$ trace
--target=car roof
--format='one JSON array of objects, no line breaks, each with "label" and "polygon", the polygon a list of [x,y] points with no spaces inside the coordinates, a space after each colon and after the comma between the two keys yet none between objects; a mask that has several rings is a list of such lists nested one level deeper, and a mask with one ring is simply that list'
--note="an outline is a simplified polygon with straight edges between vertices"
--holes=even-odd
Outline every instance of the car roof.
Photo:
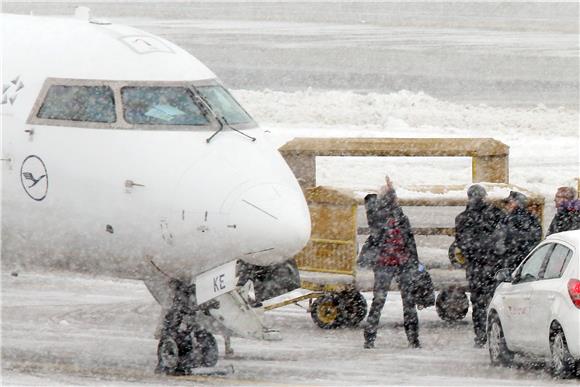
[{"label": "car roof", "polygon": [[558,240],[562,241],[567,242],[575,246],[579,246],[580,244],[580,230],[573,230],[571,231],[566,231],[549,235],[546,239],[547,241],[552,240]]}]

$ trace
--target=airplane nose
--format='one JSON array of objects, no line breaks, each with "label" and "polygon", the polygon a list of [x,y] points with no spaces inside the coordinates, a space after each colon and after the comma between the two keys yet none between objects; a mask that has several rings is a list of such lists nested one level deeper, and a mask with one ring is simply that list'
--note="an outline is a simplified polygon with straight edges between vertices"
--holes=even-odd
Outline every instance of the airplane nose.
[{"label": "airplane nose", "polygon": [[268,265],[285,261],[298,253],[306,244],[310,236],[310,217],[307,205],[302,192],[297,188],[271,184],[262,184],[251,188],[242,193],[237,200],[231,213],[231,219],[238,229],[240,237],[238,251],[242,251],[240,258],[249,263],[256,265]]}]

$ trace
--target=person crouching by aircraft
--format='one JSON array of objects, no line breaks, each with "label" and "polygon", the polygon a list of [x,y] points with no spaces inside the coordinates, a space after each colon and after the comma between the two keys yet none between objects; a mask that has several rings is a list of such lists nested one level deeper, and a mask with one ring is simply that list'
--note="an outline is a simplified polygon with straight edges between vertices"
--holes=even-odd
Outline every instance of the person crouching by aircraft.
[{"label": "person crouching by aircraft", "polygon": [[364,348],[374,348],[380,317],[392,280],[397,276],[403,304],[404,318],[404,327],[410,347],[415,348],[420,348],[418,317],[411,288],[413,272],[418,270],[418,258],[415,241],[408,218],[404,214],[397,201],[397,197],[392,183],[387,176],[386,183],[376,198],[367,198],[367,214],[373,240],[369,243],[373,244],[366,250],[367,257],[372,251],[374,278],[373,299],[364,331]]},{"label": "person crouching by aircraft", "polygon": [[504,201],[506,207],[507,215],[498,226],[497,235],[496,252],[502,260],[502,268],[508,268],[513,271],[523,260],[534,247],[541,241],[542,233],[541,226],[537,218],[527,208],[527,197],[522,193],[511,191],[509,195]]},{"label": "person crouching by aircraft", "polygon": [[577,193],[575,189],[571,187],[561,187],[557,189],[555,197],[555,205],[557,211],[548,229],[547,235],[564,231],[580,229],[580,212],[578,209]]},{"label": "person crouching by aircraft", "polygon": [[466,261],[466,278],[468,282],[472,307],[472,317],[475,335],[475,347],[483,347],[486,342],[486,310],[493,296],[495,285],[494,274],[501,267],[494,253],[495,250],[493,236],[497,226],[504,216],[502,210],[484,201],[487,194],[486,190],[480,185],[475,184],[469,187],[467,194],[468,199],[466,209],[455,218],[455,243],[460,250]]}]

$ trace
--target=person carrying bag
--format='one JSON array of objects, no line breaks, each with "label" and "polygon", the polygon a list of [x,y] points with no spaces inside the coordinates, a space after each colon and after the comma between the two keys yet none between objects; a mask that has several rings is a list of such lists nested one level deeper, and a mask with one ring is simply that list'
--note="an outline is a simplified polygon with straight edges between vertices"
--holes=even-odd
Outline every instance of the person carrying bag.
[{"label": "person carrying bag", "polygon": [[391,181],[387,176],[386,184],[378,195],[367,195],[365,201],[370,231],[369,239],[361,251],[362,260],[370,264],[373,269],[374,277],[373,299],[364,332],[364,348],[374,348],[381,313],[393,278],[398,278],[399,286],[403,303],[404,319],[404,326],[410,348],[420,348],[418,318],[415,304],[414,284],[419,267],[419,262],[414,238],[408,218],[404,214],[398,203],[396,194]]}]

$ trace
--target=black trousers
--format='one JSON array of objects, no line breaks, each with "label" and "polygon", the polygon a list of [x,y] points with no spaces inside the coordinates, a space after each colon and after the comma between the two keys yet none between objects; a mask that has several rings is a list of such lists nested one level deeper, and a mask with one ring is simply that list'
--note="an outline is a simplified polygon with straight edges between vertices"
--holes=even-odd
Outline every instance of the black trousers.
[{"label": "black trousers", "polygon": [[470,299],[472,306],[472,319],[474,327],[475,339],[475,344],[482,345],[486,343],[487,306],[489,306],[495,290],[495,281],[493,278],[493,270],[488,268],[471,267],[467,271],[467,278],[469,283]]},{"label": "black trousers", "polygon": [[364,334],[366,342],[372,343],[375,341],[382,309],[383,309],[390,286],[393,278],[398,277],[399,286],[403,303],[404,323],[404,327],[409,343],[414,344],[418,343],[418,337],[419,329],[417,312],[411,291],[412,277],[412,269],[407,267],[390,266],[376,268],[374,271],[374,278],[373,299],[367,319],[367,324]]}]

